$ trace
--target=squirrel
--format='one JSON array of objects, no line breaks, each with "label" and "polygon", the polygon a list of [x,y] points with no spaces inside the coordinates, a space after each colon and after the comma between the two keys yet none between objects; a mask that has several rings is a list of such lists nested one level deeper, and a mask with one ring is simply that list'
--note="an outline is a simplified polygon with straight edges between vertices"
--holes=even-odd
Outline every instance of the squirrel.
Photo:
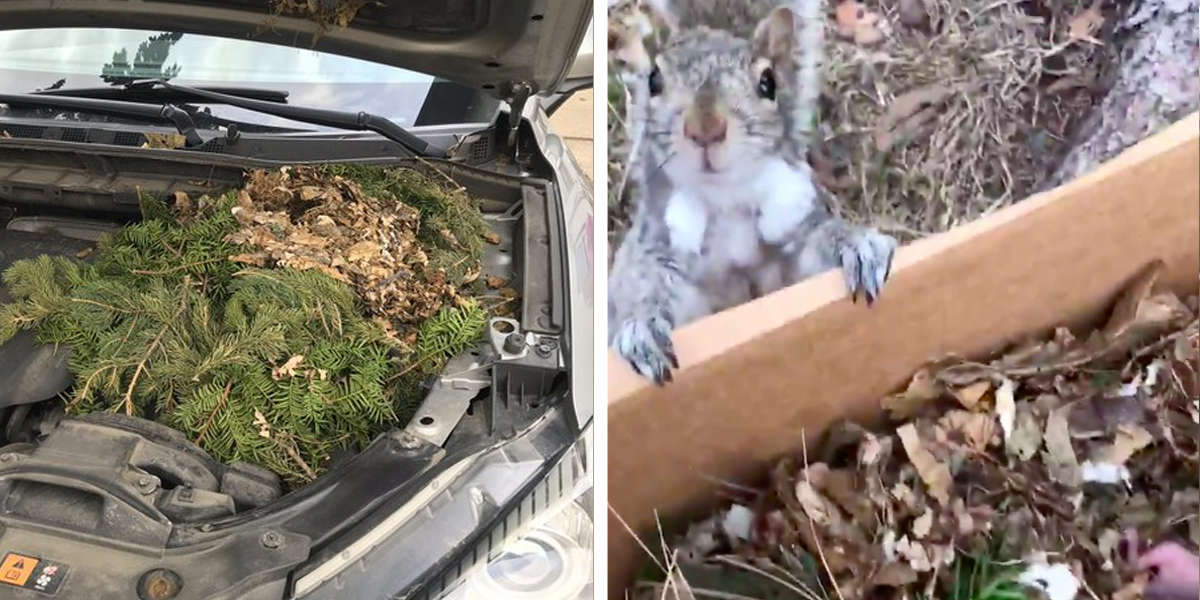
[{"label": "squirrel", "polygon": [[[671,368],[679,368],[670,335],[675,328],[703,316],[740,304],[831,268],[841,267],[855,301],[861,292],[871,304],[889,276],[896,240],[873,229],[852,225],[830,214],[828,193],[818,185],[805,158],[819,94],[819,70],[824,22],[817,0],[804,0],[803,18],[789,5],[775,6],[757,20],[728,18],[738,32],[693,23],[692,19],[713,19],[733,0],[708,0],[705,10],[674,11],[662,19],[670,29],[667,40],[656,52],[645,80],[647,106],[629,114],[644,118],[644,146],[630,167],[640,190],[631,226],[614,257],[609,280],[609,343],[636,371],[660,384],[671,380]],[[682,0],[645,0],[661,11]],[[738,6],[766,4],[760,1],[742,2]]]}]

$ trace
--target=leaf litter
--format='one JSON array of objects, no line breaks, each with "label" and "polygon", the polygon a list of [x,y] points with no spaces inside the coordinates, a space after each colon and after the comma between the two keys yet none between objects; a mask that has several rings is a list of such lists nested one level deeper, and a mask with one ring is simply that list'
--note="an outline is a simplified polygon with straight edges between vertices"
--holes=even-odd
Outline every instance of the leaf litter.
[{"label": "leaf litter", "polygon": [[[832,598],[1071,599],[1086,591],[1093,598],[1137,599],[1153,574],[1138,570],[1139,539],[1200,544],[1200,377],[1200,324],[1196,296],[1184,301],[1155,287],[1163,266],[1157,262],[1149,266],[1117,300],[1105,325],[1079,338],[1065,328],[1013,348],[984,363],[949,356],[919,369],[902,392],[881,399],[887,424],[873,431],[851,422],[834,423],[813,453],[781,460],[771,472],[769,486],[752,492],[738,488],[733,503],[706,520],[691,524],[675,541],[671,577],[690,583],[694,598]],[[635,586],[635,598],[658,598],[667,574],[651,568]]]},{"label": "leaf litter", "polygon": [[[248,246],[253,250],[230,256],[233,261],[255,266],[275,266],[300,270],[314,269],[351,286],[375,320],[395,338],[411,345],[415,340],[415,327],[436,314],[446,302],[462,306],[466,301],[459,289],[474,282],[480,276],[479,255],[486,230],[476,211],[464,210],[468,218],[458,220],[464,230],[456,234],[449,226],[434,226],[431,233],[422,236],[423,213],[406,200],[376,189],[370,194],[356,178],[343,176],[338,168],[286,167],[272,171],[252,171],[231,210],[241,228],[225,238],[227,242]],[[427,179],[408,182],[422,187],[400,187],[411,194],[437,194],[442,205],[470,203],[461,191],[440,188]],[[441,255],[454,256],[454,264],[438,264]],[[190,201],[176,197],[176,205]]]}]

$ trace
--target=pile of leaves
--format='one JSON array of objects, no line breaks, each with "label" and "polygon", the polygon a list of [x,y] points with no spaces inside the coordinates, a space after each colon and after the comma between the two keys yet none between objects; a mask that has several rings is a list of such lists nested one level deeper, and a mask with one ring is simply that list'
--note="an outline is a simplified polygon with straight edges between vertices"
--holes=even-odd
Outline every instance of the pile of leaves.
[{"label": "pile of leaves", "polygon": [[[15,262],[2,276],[14,302],[0,308],[0,341],[23,329],[34,329],[39,342],[70,346],[69,367],[76,380],[66,399],[68,413],[111,411],[153,419],[180,430],[219,461],[246,461],[266,466],[293,484],[318,477],[338,449],[360,447],[378,434],[408,420],[419,401],[419,378],[440,370],[446,359],[477,340],[487,317],[475,301],[457,294],[443,268],[433,266],[429,256],[444,253],[471,269],[479,270],[479,253],[461,244],[422,244],[426,216],[397,198],[418,196],[429,202],[443,194],[434,182],[413,171],[370,169],[373,184],[389,195],[366,195],[357,183],[323,169],[250,173],[246,187],[219,198],[176,196],[174,209],[148,196],[142,200],[143,220],[106,238],[85,262],[56,255]],[[483,225],[477,208],[462,227],[474,231]],[[400,340],[391,322],[412,330]]]},{"label": "pile of leaves", "polygon": [[[968,222],[1038,191],[1067,153],[1072,133],[1104,90],[1100,82],[1117,61],[1113,31],[1117,9],[1091,0],[1039,0],[1035,2],[997,2],[982,0],[832,0],[829,4],[818,134],[808,157],[817,177],[839,202],[830,209],[851,221],[872,224],[906,242]],[[609,82],[610,174],[624,174],[631,144],[625,87],[615,78]],[[619,244],[637,202],[636,191],[624,194],[615,189],[610,198],[610,244]],[[616,16],[628,20],[644,18],[638,11]]]},{"label": "pile of leaves", "polygon": [[273,265],[300,270],[314,269],[351,286],[382,326],[413,343],[416,326],[436,314],[445,302],[464,303],[457,287],[478,280],[485,224],[466,193],[435,185],[418,172],[406,169],[382,170],[359,166],[340,165],[333,167],[302,167],[252,172],[232,211],[241,229],[224,238],[229,242],[249,246],[254,250],[232,256],[233,261],[259,266]]},{"label": "pile of leaves", "polygon": [[1027,343],[985,364],[949,357],[919,370],[905,390],[882,400],[890,416],[888,427],[872,431],[847,422],[835,425],[817,446],[776,464],[767,490],[740,493],[739,501],[710,519],[693,525],[666,559],[671,576],[658,572],[639,586],[646,594],[661,594],[666,586],[696,598],[939,598],[1071,600],[1079,592],[1094,598],[1138,599],[1149,575],[1136,569],[1137,540],[1173,540],[1200,545],[1200,378],[1200,325],[1194,296],[1187,305],[1172,294],[1153,291],[1162,264],[1155,264],[1120,298],[1106,326],[1081,340],[1062,327],[1050,339]]}]

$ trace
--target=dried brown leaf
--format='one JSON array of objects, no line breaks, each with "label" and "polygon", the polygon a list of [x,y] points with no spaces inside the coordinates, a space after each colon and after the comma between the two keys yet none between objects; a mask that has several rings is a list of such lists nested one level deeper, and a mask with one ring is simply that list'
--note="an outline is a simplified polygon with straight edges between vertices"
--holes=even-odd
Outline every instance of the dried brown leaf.
[{"label": "dried brown leaf", "polygon": [[259,436],[266,438],[271,438],[271,434],[269,422],[266,420],[265,415],[256,408],[254,411],[254,424],[259,427]]},{"label": "dried brown leaf", "polygon": [[934,378],[928,368],[923,368],[914,374],[905,391],[885,397],[882,402],[882,407],[890,413],[893,418],[902,419],[909,418],[930,402],[939,398],[943,392],[942,386]]},{"label": "dried brown leaf", "polygon": [[1148,446],[1153,442],[1153,438],[1149,432],[1139,425],[1127,424],[1120,427],[1111,446],[1102,449],[1097,457],[1098,461],[1118,465],[1122,465],[1134,454]]},{"label": "dried brown leaf", "polygon": [[156,133],[148,132],[143,134],[146,138],[146,142],[142,146],[143,148],[166,149],[175,149],[180,148],[186,145],[186,137],[177,133]]},{"label": "dried brown leaf", "polygon": [[328,242],[327,238],[316,235],[306,230],[299,229],[293,231],[287,238],[288,243],[319,249],[323,249],[327,246]]},{"label": "dried brown leaf", "polygon": [[494,245],[498,245],[500,242],[500,237],[498,233],[492,231],[488,231],[482,234],[483,239],[488,243]]},{"label": "dried brown leaf", "polygon": [[924,539],[929,533],[933,524],[934,514],[930,508],[926,507],[925,511],[913,521],[910,532],[915,539]]},{"label": "dried brown leaf", "polygon": [[272,369],[272,377],[276,380],[280,380],[286,377],[294,377],[297,373],[297,368],[303,361],[305,357],[302,355],[293,355],[282,365]]},{"label": "dried brown leaf", "polygon": [[963,443],[977,451],[985,451],[996,432],[996,420],[992,415],[985,413],[974,413],[956,409],[947,411],[938,421],[938,427],[948,439],[956,442]]},{"label": "dried brown leaf", "polygon": [[1070,487],[1078,487],[1082,481],[1082,473],[1071,442],[1068,421],[1068,416],[1072,408],[1072,404],[1068,403],[1052,411],[1048,417],[1044,435],[1044,439],[1046,450],[1043,454],[1043,460],[1053,480]]},{"label": "dried brown leaf", "polygon": [[986,380],[982,380],[970,385],[952,390],[955,397],[963,407],[969,410],[973,410],[978,406],[981,399],[991,388],[991,381]]},{"label": "dried brown leaf", "polygon": [[828,526],[840,519],[837,506],[831,501],[818,492],[813,483],[807,480],[799,480],[796,485],[795,491],[796,497],[808,518],[818,525]]},{"label": "dried brown leaf", "polygon": [[1043,438],[1043,430],[1034,405],[1027,401],[1017,405],[1013,434],[1005,441],[1005,448],[1008,453],[1016,456],[1023,461],[1027,461],[1035,455],[1042,444]]},{"label": "dried brown leaf", "polygon": [[353,263],[366,261],[374,257],[379,254],[381,250],[378,244],[369,240],[363,240],[353,245],[346,250],[346,259]]},{"label": "dried brown leaf", "polygon": [[952,478],[948,466],[937,460],[928,450],[924,448],[916,428],[913,424],[909,423],[898,428],[896,432],[910,460],[928,489],[930,495],[943,505],[947,505],[949,501]]}]

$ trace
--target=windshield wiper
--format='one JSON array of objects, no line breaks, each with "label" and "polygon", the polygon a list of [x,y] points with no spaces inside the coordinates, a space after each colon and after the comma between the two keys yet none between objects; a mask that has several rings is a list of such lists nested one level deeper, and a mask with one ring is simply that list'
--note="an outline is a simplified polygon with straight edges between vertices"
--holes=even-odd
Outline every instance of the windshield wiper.
[{"label": "windshield wiper", "polygon": [[205,142],[199,135],[192,117],[184,110],[170,104],[155,105],[124,101],[38,94],[0,94],[0,103],[18,106],[44,107],[145,119],[155,121],[169,121],[185,138],[186,147],[201,146]]},{"label": "windshield wiper", "polygon": [[[64,88],[48,89],[32,92],[37,95],[62,96],[129,101],[160,104],[165,103],[199,103],[205,100],[201,97],[192,93],[143,84],[132,84],[124,86]],[[224,87],[200,87],[196,89],[238,97],[281,103],[286,103],[289,92],[262,88]]]},{"label": "windshield wiper", "polygon": [[432,145],[384,117],[364,112],[355,113],[273,103],[178,85],[161,81],[157,84],[170,90],[190,93],[212,102],[217,102],[297,121],[343,129],[373,131],[403,146],[419,155],[443,158],[447,156],[446,150]]}]

